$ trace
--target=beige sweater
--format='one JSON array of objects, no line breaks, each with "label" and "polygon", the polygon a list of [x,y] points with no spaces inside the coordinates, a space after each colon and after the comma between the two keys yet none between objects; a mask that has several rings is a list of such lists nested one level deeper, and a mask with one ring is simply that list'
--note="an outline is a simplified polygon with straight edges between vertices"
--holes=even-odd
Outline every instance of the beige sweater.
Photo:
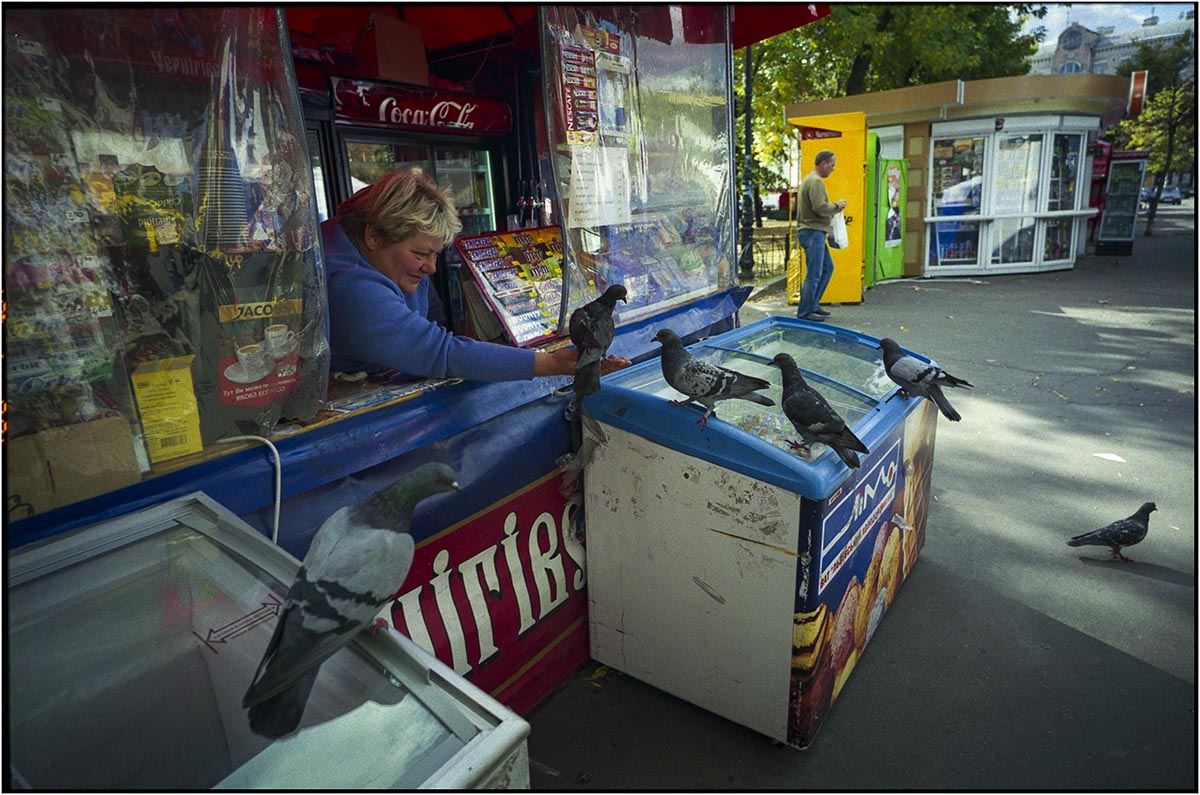
[{"label": "beige sweater", "polygon": [[837,207],[830,202],[823,179],[815,173],[810,173],[801,184],[797,200],[797,229],[813,229],[829,233],[831,229],[831,219],[838,211]]}]

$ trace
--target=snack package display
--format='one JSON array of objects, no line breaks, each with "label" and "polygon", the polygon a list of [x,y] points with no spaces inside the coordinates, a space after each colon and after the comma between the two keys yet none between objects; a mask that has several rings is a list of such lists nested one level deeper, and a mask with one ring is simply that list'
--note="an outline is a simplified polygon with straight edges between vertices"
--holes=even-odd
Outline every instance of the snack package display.
[{"label": "snack package display", "polygon": [[562,292],[562,239],[559,227],[541,227],[457,239],[456,246],[469,272],[502,326],[509,341],[518,346],[528,346],[557,336]]},{"label": "snack package display", "polygon": [[[287,69],[288,47],[275,9],[254,7],[154,9],[29,7],[5,12],[5,234],[7,436],[13,439],[81,422],[121,417],[140,473],[187,454],[219,452],[203,447],[230,433],[268,433],[280,418],[310,419],[324,401],[328,370],[323,273],[317,241],[314,185],[303,147],[300,108]],[[235,347],[261,343],[263,354],[240,360]],[[112,443],[113,433],[78,435]],[[106,452],[96,460],[128,461]]]}]

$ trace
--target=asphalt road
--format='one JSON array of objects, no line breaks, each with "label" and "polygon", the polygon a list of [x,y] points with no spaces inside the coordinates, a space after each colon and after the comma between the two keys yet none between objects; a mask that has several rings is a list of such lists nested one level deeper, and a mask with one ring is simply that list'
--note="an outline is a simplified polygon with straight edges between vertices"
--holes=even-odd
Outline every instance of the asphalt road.
[{"label": "asphalt road", "polygon": [[[862,304],[833,306],[830,322],[878,337],[890,336],[978,387],[950,395],[964,421],[939,421],[926,546],[810,749],[797,752],[604,666],[590,664],[530,714],[532,781],[536,789],[1161,789],[1196,790],[1195,371],[1197,250],[1193,199],[1179,207],[1160,207],[1153,238],[1136,237],[1132,257],[1082,257],[1071,271],[1023,275],[890,282],[868,291]],[[1157,502],[1146,541],[1126,551],[1133,562],[1113,561],[1103,547],[1068,548],[1066,538],[1131,514],[1144,500]],[[743,324],[771,314],[794,314],[779,290],[753,295],[741,313]]]}]

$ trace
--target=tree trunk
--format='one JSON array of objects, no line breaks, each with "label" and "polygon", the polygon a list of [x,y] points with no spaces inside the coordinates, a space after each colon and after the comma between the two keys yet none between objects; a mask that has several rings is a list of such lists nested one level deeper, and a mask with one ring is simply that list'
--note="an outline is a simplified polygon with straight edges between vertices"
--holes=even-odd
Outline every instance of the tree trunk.
[{"label": "tree trunk", "polygon": [[1155,189],[1151,197],[1144,237],[1152,237],[1152,231],[1163,184],[1173,165],[1175,142],[1175,135],[1178,122],[1177,105],[1179,94],[1179,90],[1173,90],[1170,111],[1167,117],[1167,143],[1163,173],[1155,180]]},{"label": "tree trunk", "polygon": [[[845,91],[845,95],[853,95],[865,93],[866,82],[873,55],[873,44],[866,44],[855,57],[847,81]],[[875,29],[877,34],[885,31],[891,23],[893,11],[889,8],[885,8],[879,18]]]}]

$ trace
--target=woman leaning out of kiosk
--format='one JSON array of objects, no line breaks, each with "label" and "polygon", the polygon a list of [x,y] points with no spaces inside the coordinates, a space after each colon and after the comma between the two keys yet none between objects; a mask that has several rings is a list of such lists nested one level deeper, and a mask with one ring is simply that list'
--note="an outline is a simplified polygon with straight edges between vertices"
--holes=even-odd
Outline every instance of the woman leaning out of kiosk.
[{"label": "woman leaning out of kiosk", "polygon": [[[411,377],[450,377],[486,381],[525,380],[540,376],[573,375],[577,353],[574,348],[563,348],[551,353],[476,340],[452,334],[445,326],[444,308],[428,277],[436,272],[437,256],[462,228],[450,192],[439,188],[427,175],[392,170],[339,205],[336,215],[320,225],[327,271],[332,372],[379,374],[390,369]],[[630,360],[610,355],[602,367],[605,373],[630,365]]]}]

